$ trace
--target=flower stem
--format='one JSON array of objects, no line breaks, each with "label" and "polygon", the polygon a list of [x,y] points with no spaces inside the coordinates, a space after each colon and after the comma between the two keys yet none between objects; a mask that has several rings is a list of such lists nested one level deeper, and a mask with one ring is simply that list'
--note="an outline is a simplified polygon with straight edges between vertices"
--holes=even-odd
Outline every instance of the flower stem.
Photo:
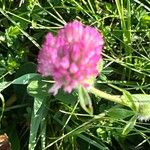
[{"label": "flower stem", "polygon": [[111,101],[117,103],[127,106],[130,106],[128,104],[124,102],[124,101],[121,97],[121,95],[112,95],[104,92],[93,87],[91,87],[89,91],[90,92],[94,94],[95,95],[100,97]]},{"label": "flower stem", "polygon": [[150,95],[148,94],[134,94],[130,95],[130,94],[125,96],[124,94],[122,95],[112,95],[104,92],[93,87],[91,87],[89,91],[90,92],[95,95],[105,99],[109,100],[113,102],[118,103],[122,105],[126,106],[130,108],[138,114],[139,121],[140,120],[146,120],[144,121],[150,120]]}]

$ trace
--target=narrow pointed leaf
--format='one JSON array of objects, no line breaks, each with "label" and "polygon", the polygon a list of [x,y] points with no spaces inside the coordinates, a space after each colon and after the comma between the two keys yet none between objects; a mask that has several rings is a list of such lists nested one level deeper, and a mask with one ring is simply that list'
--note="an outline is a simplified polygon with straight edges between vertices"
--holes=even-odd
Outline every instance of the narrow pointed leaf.
[{"label": "narrow pointed leaf", "polygon": [[124,135],[124,136],[128,134],[134,127],[135,123],[136,125],[137,116],[136,115],[134,116],[128,121],[123,130],[122,135]]},{"label": "narrow pointed leaf", "polygon": [[87,91],[81,86],[78,87],[78,92],[80,104],[83,109],[88,113],[91,115],[93,114],[93,108],[92,104],[91,99]]}]

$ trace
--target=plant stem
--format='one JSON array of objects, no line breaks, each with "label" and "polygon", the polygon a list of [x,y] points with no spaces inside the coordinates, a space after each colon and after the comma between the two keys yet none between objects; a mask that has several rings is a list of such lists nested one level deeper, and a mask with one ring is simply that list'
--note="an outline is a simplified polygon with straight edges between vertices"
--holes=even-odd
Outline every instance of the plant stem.
[{"label": "plant stem", "polygon": [[100,97],[111,101],[117,103],[127,106],[130,106],[128,104],[124,102],[124,101],[121,97],[121,95],[112,95],[104,92],[93,87],[91,87],[89,91],[90,92],[94,94],[95,95]]}]

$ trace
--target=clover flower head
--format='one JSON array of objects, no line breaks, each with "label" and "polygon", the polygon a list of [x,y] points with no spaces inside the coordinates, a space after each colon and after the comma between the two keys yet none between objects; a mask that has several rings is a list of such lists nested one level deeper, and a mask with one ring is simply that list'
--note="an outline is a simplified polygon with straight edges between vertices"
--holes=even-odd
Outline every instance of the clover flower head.
[{"label": "clover flower head", "polygon": [[39,73],[40,73],[44,76],[52,76],[55,81],[54,85],[52,87],[49,91],[53,93],[55,95],[62,86],[64,90],[64,91],[69,92],[69,93],[79,85],[79,84],[85,87],[89,87],[91,85],[86,81],[88,80],[92,77],[96,78],[95,77],[99,74],[97,66],[98,64],[101,60],[102,59],[101,54],[104,42],[102,36],[95,28],[81,24],[79,21],[75,20],[75,21],[69,23],[64,26],[64,28],[60,29],[56,35],[55,36],[50,33],[47,34],[41,50],[40,51],[37,59],[38,63],[37,69]]}]

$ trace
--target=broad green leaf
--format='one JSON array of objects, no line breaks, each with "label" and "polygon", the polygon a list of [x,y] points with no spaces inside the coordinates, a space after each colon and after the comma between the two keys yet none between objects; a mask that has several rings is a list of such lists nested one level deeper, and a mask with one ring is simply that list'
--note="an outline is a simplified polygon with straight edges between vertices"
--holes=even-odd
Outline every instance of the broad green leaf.
[{"label": "broad green leaf", "polygon": [[35,77],[34,77],[27,87],[27,91],[29,95],[30,95],[36,99],[37,97],[37,99],[34,103],[34,114],[36,114],[36,113],[41,106],[43,102],[42,101],[44,98],[50,96],[50,93],[48,93],[48,88],[49,90],[48,83],[41,81],[43,80],[41,76],[37,76]]},{"label": "broad green leaf", "polygon": [[24,85],[29,83],[30,79],[36,76],[38,76],[38,74],[36,73],[30,73],[26,74],[18,78],[11,82],[14,84],[23,84]]},{"label": "broad green leaf", "polygon": [[30,134],[29,141],[29,150],[34,150],[37,143],[37,136],[38,130],[40,126],[41,122],[42,124],[43,118],[47,115],[47,111],[46,107],[47,105],[46,101],[47,103],[46,99],[47,101],[46,97],[41,98],[43,99],[39,98],[35,98],[34,101],[34,112],[32,113],[31,122]]},{"label": "broad green leaf", "polygon": [[122,135],[126,136],[134,127],[135,123],[136,125],[137,115],[136,115],[134,116],[128,121],[123,130]]},{"label": "broad green leaf", "polygon": [[111,117],[111,118],[120,119],[124,119],[133,115],[134,115],[134,112],[130,110],[129,110],[122,108],[114,107],[110,109],[109,109],[107,113],[107,115]]},{"label": "broad green leaf", "polygon": [[42,98],[48,96],[50,96],[50,92],[49,94],[48,91],[50,87],[47,82],[44,82],[42,77],[39,75],[37,76],[35,76],[31,81],[27,87],[28,94],[34,97]]},{"label": "broad green leaf", "polygon": [[68,104],[69,106],[69,104],[74,105],[76,102],[78,98],[77,94],[73,92],[69,94],[60,89],[56,96],[54,97],[57,99],[63,102],[64,103]]},{"label": "broad green leaf", "polygon": [[[32,96],[34,97],[34,106],[31,121],[30,137],[29,140],[29,148],[30,150],[34,150],[35,147],[37,142],[37,135],[40,125],[43,126],[42,123],[45,119],[46,114],[47,116],[47,111],[46,107],[49,100],[47,100],[47,97],[51,95],[48,92],[49,86],[48,88],[48,83],[44,82],[41,76],[35,76],[30,83],[27,88],[28,93]],[[44,141],[44,137],[41,138],[43,144]],[[41,137],[45,131],[41,131],[42,133]],[[44,147],[44,143],[42,146]]]},{"label": "broad green leaf", "polygon": [[78,87],[78,92],[80,104],[81,106],[85,111],[91,115],[93,114],[93,108],[91,100],[89,95],[87,91],[81,86]]},{"label": "broad green leaf", "polygon": [[[34,78],[34,72],[36,77],[36,65],[35,64],[31,62],[26,62],[28,63],[23,64],[16,73],[15,75],[15,79],[19,78],[20,77],[27,74],[33,75]],[[17,81],[17,84],[13,84],[14,89],[16,94],[19,96],[21,96],[21,97],[26,95],[27,97],[27,91],[26,93],[27,89],[26,91],[27,86],[25,85],[23,85],[25,83],[27,83],[28,84],[30,80],[31,79],[27,80],[29,79],[23,79],[23,83],[22,85],[22,81],[20,80],[21,81]],[[38,77],[40,75],[38,74],[37,74]],[[32,77],[31,78],[32,80]]]},{"label": "broad green leaf", "polygon": [[5,81],[0,83],[0,93],[2,91],[12,84],[20,84],[24,85],[29,83],[30,79],[38,75],[39,74],[33,73],[30,73],[26,74],[12,81],[8,82]]}]

